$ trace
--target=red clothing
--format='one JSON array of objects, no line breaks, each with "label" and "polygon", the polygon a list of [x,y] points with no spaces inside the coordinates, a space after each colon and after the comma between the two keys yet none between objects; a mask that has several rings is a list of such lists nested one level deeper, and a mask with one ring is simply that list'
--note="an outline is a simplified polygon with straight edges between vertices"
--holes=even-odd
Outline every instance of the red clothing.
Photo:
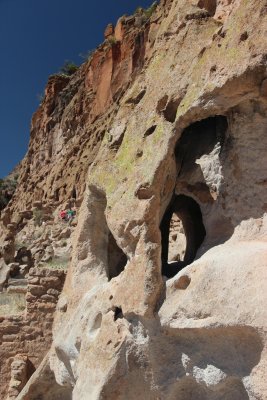
[{"label": "red clothing", "polygon": [[65,219],[67,215],[66,211],[64,210],[63,209],[60,213],[60,215],[61,219]]}]

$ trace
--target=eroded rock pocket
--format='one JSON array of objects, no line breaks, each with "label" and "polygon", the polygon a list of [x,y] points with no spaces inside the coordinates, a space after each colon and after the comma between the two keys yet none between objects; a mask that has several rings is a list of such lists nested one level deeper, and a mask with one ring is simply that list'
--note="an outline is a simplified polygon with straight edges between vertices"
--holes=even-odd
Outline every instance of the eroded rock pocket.
[{"label": "eroded rock pocket", "polygon": [[116,241],[111,232],[109,232],[108,237],[108,266],[107,271],[108,279],[110,280],[113,278],[118,276],[124,269],[127,263],[127,257],[125,254],[118,245]]},{"label": "eroded rock pocket", "polygon": [[105,213],[107,205],[107,201],[105,193],[98,188],[91,185],[90,188],[91,195],[90,210],[90,220],[88,223],[88,229],[87,234],[91,235],[90,246],[87,250],[96,258],[99,260],[99,264],[104,269],[108,279],[109,280],[116,277],[122,273],[127,263],[127,256],[119,246],[114,237],[107,223],[106,215]]}]

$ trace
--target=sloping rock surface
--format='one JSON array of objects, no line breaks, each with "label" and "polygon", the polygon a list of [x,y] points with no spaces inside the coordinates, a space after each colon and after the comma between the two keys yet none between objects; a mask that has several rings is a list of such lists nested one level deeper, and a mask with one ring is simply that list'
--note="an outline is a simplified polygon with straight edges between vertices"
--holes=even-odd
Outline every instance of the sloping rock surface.
[{"label": "sloping rock surface", "polygon": [[[267,364],[266,266],[267,258],[266,224],[267,106],[267,10],[265,0],[202,0],[162,0],[148,20],[141,13],[131,18],[122,18],[115,28],[108,26],[106,40],[72,78],[52,77],[49,81],[44,102],[33,117],[30,148],[22,164],[19,185],[8,211],[12,214],[31,206],[32,199],[62,202],[70,197],[83,198],[73,239],[72,260],[58,305],[53,328],[53,344],[48,354],[17,398],[21,399],[128,400],[134,399],[195,400],[265,400],[267,396],[266,370]],[[169,252],[182,231],[187,241],[183,259],[169,260]]]}]

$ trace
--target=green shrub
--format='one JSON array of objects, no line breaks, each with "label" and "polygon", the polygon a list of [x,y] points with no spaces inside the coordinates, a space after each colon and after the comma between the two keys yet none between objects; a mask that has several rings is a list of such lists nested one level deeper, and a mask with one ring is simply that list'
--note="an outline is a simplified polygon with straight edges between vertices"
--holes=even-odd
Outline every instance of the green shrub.
[{"label": "green shrub", "polygon": [[154,2],[151,6],[144,10],[145,15],[147,19],[149,19],[155,11],[157,7],[157,2]]},{"label": "green shrub", "polygon": [[74,74],[79,68],[74,62],[70,61],[65,61],[64,65],[61,67],[59,73],[65,75],[70,76]]},{"label": "green shrub", "polygon": [[139,15],[143,17],[143,22],[146,22],[152,15],[156,9],[157,7],[157,1],[155,1],[151,6],[146,9],[144,9],[141,7],[137,7],[136,12],[135,10],[135,15]]},{"label": "green shrub", "polygon": [[140,7],[137,7],[134,13],[135,15],[140,14],[142,14],[144,10],[143,8],[139,6]]},{"label": "green shrub", "polygon": [[113,36],[112,36],[108,38],[107,41],[108,45],[111,47],[117,43],[117,39]]}]

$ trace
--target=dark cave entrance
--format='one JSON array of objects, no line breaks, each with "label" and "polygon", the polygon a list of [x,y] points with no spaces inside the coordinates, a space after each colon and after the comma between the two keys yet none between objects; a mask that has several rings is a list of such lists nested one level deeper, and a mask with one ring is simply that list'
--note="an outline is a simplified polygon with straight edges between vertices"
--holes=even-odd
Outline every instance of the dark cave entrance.
[{"label": "dark cave entrance", "polygon": [[109,232],[108,237],[108,250],[107,248],[108,255],[107,253],[108,259],[108,269],[107,273],[109,281],[110,280],[118,276],[124,269],[127,263],[127,257],[120,247],[118,245],[116,241],[111,232]]},{"label": "dark cave entrance", "polygon": [[189,264],[195,259],[198,250],[203,242],[206,235],[206,231],[203,223],[201,210],[199,205],[190,195],[191,194],[203,204],[210,205],[216,200],[217,188],[208,186],[198,161],[203,156],[207,156],[213,153],[220,157],[226,138],[226,134],[228,127],[227,117],[221,115],[215,115],[202,120],[197,121],[185,128],[175,147],[175,153],[177,172],[176,190],[190,194],[187,196],[184,194],[174,195],[163,217],[160,227],[162,238],[162,274],[168,278],[172,277]]},{"label": "dark cave entrance", "polygon": [[219,145],[221,150],[223,148],[226,138],[226,133],[228,126],[227,118],[225,116],[217,115],[196,122],[186,127],[176,145],[175,152],[177,165],[178,179],[179,181],[181,173],[184,174],[196,167],[196,160],[205,154],[209,154],[214,149],[216,145]]},{"label": "dark cave entrance", "polygon": [[[179,195],[174,197],[164,215],[160,227],[162,238],[162,274],[168,278],[171,278],[175,275],[182,269],[191,263],[192,263],[195,258],[197,252],[205,237],[206,233],[202,218],[202,214],[199,206],[195,200],[185,195]],[[169,252],[171,240],[170,235],[170,229],[173,236],[175,234],[174,229],[171,230],[171,222],[176,219],[176,225],[181,232],[181,223],[186,240],[186,244],[184,254],[179,260],[169,262]]]},{"label": "dark cave entrance", "polygon": [[77,194],[75,186],[74,186],[72,190],[71,197],[71,198],[76,200],[77,198]]}]

